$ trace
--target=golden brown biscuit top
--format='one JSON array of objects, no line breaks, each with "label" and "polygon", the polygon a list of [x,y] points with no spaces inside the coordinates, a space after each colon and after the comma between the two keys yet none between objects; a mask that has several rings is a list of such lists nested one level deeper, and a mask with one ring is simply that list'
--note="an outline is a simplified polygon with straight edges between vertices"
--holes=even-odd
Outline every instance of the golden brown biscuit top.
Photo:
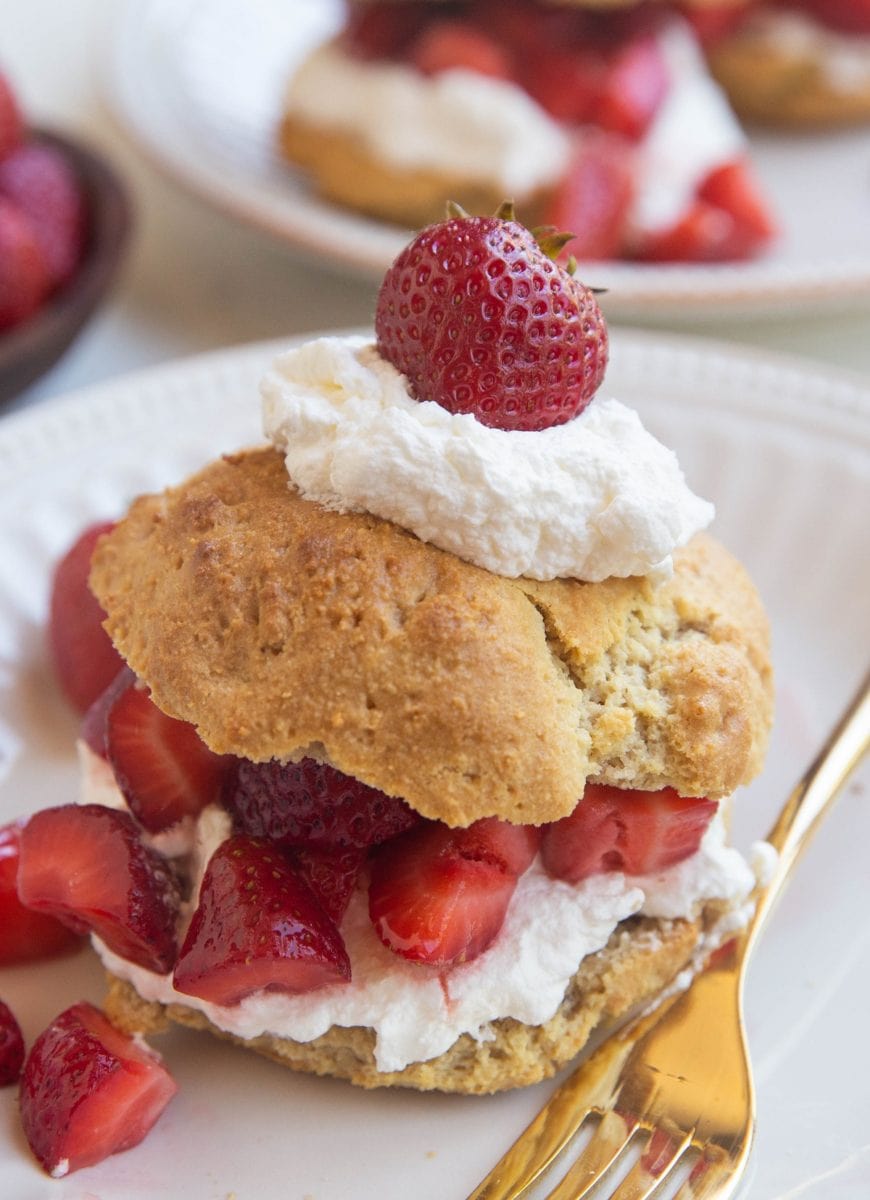
[{"label": "golden brown biscuit top", "polygon": [[368,515],[334,513],[300,497],[290,485],[279,453],[265,448],[225,457],[163,495],[142,497],[96,551],[90,584],[108,613],[106,626],[115,643],[164,711],[193,723],[213,750],[260,760],[323,754],[339,769],[408,802],[425,815],[463,826],[486,814],[536,824],[570,813],[589,777],[636,789],[674,786],[681,794],[723,796],[760,769],[772,713],[767,624],[759,599],[740,565],[710,538],[697,538],[676,556],[675,577],[656,589],[645,579],[535,582],[498,577],[421,541],[393,524]]}]

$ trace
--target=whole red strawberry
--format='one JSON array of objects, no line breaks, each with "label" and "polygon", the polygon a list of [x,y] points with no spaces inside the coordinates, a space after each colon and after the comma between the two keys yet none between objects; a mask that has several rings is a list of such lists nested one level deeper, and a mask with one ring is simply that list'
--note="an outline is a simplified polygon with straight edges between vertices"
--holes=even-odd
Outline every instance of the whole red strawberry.
[{"label": "whole red strawberry", "polygon": [[9,79],[0,70],[0,160],[20,144],[24,136],[24,124],[19,105]]},{"label": "whole red strawberry", "polygon": [[10,202],[0,195],[0,332],[27,319],[36,311],[50,290],[50,275],[37,234],[31,222]]},{"label": "whole red strawberry", "polygon": [[375,324],[379,353],[405,375],[417,400],[432,400],[453,413],[471,413],[484,424],[506,430],[539,430],[571,420],[589,404],[602,380],[607,363],[608,339],[603,318],[593,293],[548,256],[563,246],[565,238],[546,238],[542,244],[505,209],[494,217],[457,216],[423,230],[401,253],[387,272],[378,297]]}]

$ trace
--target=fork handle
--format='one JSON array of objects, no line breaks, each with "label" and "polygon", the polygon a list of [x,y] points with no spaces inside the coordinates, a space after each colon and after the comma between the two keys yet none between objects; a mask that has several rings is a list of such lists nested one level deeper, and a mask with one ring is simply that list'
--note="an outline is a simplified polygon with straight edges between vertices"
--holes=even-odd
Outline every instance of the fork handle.
[{"label": "fork handle", "polygon": [[870,746],[870,674],[868,672],[848,708],[791,794],[766,840],[778,851],[777,863],[768,882],[757,894],[755,912],[746,935],[746,952],[751,948],[783,889],[794,866],[851,773]]}]

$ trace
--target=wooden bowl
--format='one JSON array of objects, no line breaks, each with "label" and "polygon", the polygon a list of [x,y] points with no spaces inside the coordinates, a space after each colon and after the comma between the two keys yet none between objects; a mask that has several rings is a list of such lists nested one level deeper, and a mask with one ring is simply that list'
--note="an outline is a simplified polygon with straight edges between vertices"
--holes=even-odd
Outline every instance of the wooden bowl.
[{"label": "wooden bowl", "polygon": [[71,280],[26,321],[0,333],[0,403],[11,400],[56,363],[94,312],[106,294],[122,262],[131,227],[130,204],[121,182],[105,160],[78,142],[48,131],[33,130],[33,139],[58,149],[74,169],[84,193],[88,215],[88,232],[83,258]]}]

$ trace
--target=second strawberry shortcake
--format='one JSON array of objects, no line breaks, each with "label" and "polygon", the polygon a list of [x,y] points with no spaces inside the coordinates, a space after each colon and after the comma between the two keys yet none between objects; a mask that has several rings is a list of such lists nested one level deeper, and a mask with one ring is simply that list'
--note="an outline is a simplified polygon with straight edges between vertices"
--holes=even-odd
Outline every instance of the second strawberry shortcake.
[{"label": "second strawberry shortcake", "polygon": [[287,85],[279,136],[283,156],[306,171],[322,195],[341,205],[414,228],[437,218],[452,197],[470,211],[490,212],[505,195],[514,199],[527,224],[550,223],[576,231],[573,251],[578,260],[605,259],[702,262],[744,260],[766,249],[775,234],[775,221],[754,180],[745,136],[710,71],[688,16],[663,3],[599,4],[544,0],[349,0],[344,29],[301,62]]},{"label": "second strawberry shortcake", "polygon": [[163,495],[142,497],[97,548],[91,582],[108,615],[107,628],[128,665],[87,716],[83,733],[83,802],[36,813],[21,833],[21,899],[90,932],[112,979],[107,1011],[127,1031],[159,1030],[170,1020],[215,1032],[303,1071],[339,1076],[366,1087],[398,1085],[482,1094],[549,1076],[583,1047],[593,1029],[649,998],[746,918],[755,874],[726,840],[724,809],[732,792],[761,769],[772,713],[767,623],[758,597],[738,562],[703,532],[713,509],[690,491],[675,459],[620,402],[600,395],[608,337],[594,296],[549,257],[507,211],[493,219],[458,216],[423,231],[392,265],[379,295],[374,338],[322,338],[280,356],[262,384],[268,446],[227,456]]}]

